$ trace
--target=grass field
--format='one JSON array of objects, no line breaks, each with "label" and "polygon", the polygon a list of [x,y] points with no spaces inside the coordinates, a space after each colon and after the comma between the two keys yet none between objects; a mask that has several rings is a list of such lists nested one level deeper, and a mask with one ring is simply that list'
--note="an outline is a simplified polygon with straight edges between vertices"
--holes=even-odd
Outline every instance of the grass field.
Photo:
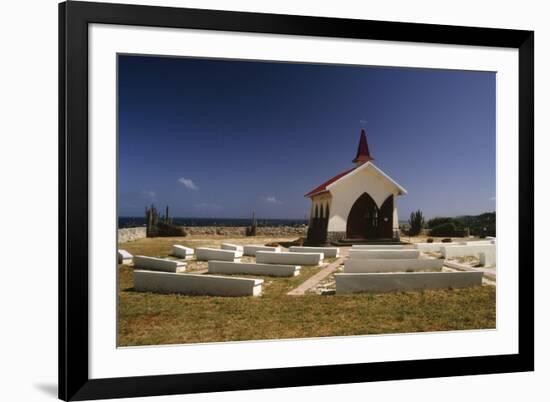
[{"label": "grass field", "polygon": [[[241,297],[233,298],[153,294],[133,292],[132,267],[119,266],[118,345],[123,346],[274,339],[374,334],[495,328],[495,287],[488,286],[466,289],[382,294],[366,294],[321,296],[314,294],[287,297],[286,293],[320,270],[320,267],[303,267],[300,276],[291,278],[278,278],[264,277],[263,295],[259,297]],[[250,238],[230,239],[224,237],[210,238],[169,238],[145,239],[120,245],[131,253],[155,256],[168,256],[172,244],[183,244],[191,247],[208,246],[218,247],[221,242],[244,243],[250,242]],[[190,271],[206,268],[206,263],[189,262]],[[290,239],[256,238],[255,243],[267,243]]]}]

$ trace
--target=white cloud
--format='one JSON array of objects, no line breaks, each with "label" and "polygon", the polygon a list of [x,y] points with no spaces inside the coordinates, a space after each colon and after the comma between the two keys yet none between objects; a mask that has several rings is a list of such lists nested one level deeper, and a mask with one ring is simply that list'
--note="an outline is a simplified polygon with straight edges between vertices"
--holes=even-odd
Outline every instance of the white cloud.
[{"label": "white cloud", "polygon": [[273,204],[281,204],[282,202],[278,200],[277,199],[275,196],[267,196],[265,199],[266,202]]},{"label": "white cloud", "polygon": [[192,180],[193,179],[189,179],[183,177],[178,179],[178,182],[184,185],[187,189],[194,190],[198,190],[198,188]]}]

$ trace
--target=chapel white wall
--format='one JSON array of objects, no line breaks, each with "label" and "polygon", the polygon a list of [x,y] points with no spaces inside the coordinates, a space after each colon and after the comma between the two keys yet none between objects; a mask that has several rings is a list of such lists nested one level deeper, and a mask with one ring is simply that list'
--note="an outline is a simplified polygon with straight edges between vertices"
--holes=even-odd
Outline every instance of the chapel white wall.
[{"label": "chapel white wall", "polygon": [[[334,183],[330,189],[330,192],[332,196],[329,221],[328,224],[328,231],[346,231],[346,227],[348,215],[355,202],[365,191],[371,196],[378,207],[380,208],[389,195],[397,196],[397,189],[385,178],[370,168],[359,169],[342,180]],[[397,209],[395,205],[396,196],[394,198],[394,203],[393,224],[394,228],[398,227]]]}]

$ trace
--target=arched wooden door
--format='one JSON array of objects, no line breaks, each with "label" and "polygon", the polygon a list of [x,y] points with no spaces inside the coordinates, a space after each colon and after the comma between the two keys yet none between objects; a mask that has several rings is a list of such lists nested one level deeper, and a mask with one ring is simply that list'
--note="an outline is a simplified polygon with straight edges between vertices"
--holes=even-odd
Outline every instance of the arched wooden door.
[{"label": "arched wooden door", "polygon": [[349,239],[371,239],[379,237],[378,231],[379,219],[379,210],[374,201],[368,193],[363,193],[355,202],[352,207],[348,216],[346,230],[346,237]]},{"label": "arched wooden door", "polygon": [[393,238],[393,218],[394,200],[394,196],[390,195],[384,202],[381,207],[379,213],[379,221],[378,225],[379,229],[379,237],[382,238],[389,239]]}]

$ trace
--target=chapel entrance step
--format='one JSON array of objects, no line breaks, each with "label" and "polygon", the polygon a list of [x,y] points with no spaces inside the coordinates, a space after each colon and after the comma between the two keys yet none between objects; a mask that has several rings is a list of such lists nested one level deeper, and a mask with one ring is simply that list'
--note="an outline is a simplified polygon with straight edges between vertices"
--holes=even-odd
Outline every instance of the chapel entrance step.
[{"label": "chapel entrance step", "polygon": [[339,246],[362,245],[405,245],[409,243],[393,239],[343,239],[336,241],[332,242],[333,245]]}]

